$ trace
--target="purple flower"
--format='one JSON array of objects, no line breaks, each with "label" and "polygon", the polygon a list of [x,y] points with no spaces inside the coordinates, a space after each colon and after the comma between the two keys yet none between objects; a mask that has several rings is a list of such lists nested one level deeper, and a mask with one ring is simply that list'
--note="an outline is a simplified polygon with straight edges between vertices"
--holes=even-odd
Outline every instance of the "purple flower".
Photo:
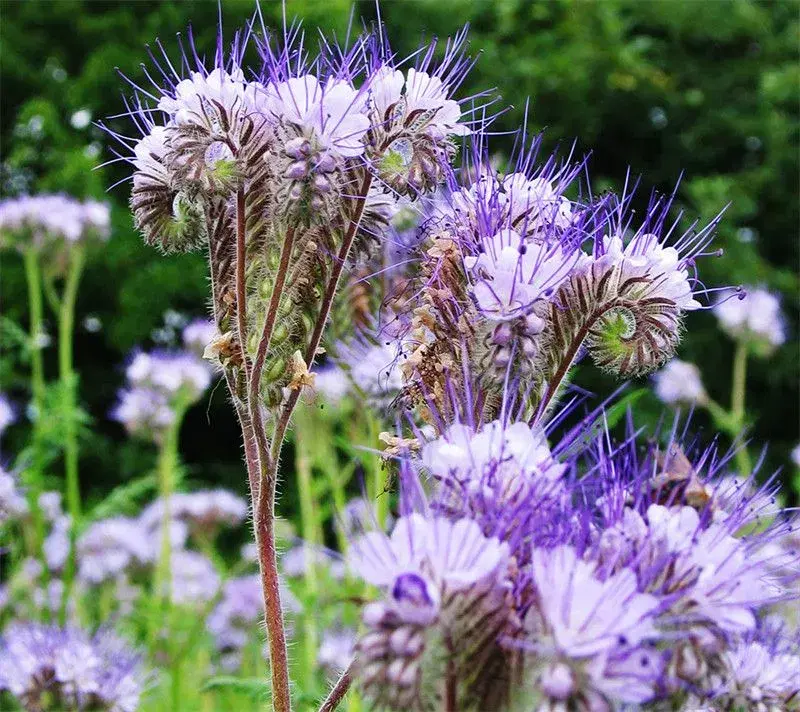
[{"label": "purple flower", "polygon": [[[473,292],[479,309],[487,318],[502,321],[530,314],[535,302],[554,293],[563,281],[567,279],[580,260],[582,253],[576,250],[565,251],[559,246],[550,246],[543,244],[525,244],[520,234],[512,230],[504,230],[481,242],[481,253],[476,257],[465,257],[465,265],[470,270],[474,280]],[[533,322],[528,326],[532,336],[544,330],[545,322],[541,318],[531,314]]]},{"label": "purple flower", "polygon": [[331,675],[340,675],[349,666],[353,659],[356,640],[356,635],[354,631],[349,629],[331,629],[323,632],[317,656],[317,664]]},{"label": "purple flower", "polygon": [[[223,586],[221,599],[208,618],[207,623],[208,630],[213,636],[216,649],[226,657],[230,664],[238,660],[233,654],[245,647],[254,637],[254,630],[263,619],[264,609],[262,586],[260,575],[255,574],[229,579]],[[281,602],[285,612],[295,614],[302,610],[300,604],[281,581]],[[237,666],[225,665],[229,670]]]},{"label": "purple flower", "polygon": [[530,629],[533,649],[542,654],[544,661],[554,656],[558,662],[550,664],[541,674],[542,688],[555,699],[612,694],[619,701],[641,703],[653,697],[661,671],[657,656],[647,649],[646,642],[659,638],[654,622],[660,604],[656,597],[638,592],[636,576],[632,570],[624,569],[604,580],[598,578],[595,565],[580,559],[572,547],[562,546],[551,550],[534,550],[532,564],[532,579],[536,592],[536,605],[528,614],[527,624]]},{"label": "purple flower", "polygon": [[767,354],[785,342],[786,338],[784,318],[781,309],[780,302],[777,296],[761,288],[747,287],[745,292],[735,297],[729,294],[722,297],[715,305],[714,312],[724,330],[735,339],[750,341],[757,345]]},{"label": "purple flower", "polygon": [[202,358],[206,348],[213,340],[219,336],[219,331],[217,327],[213,322],[203,319],[195,319],[187,324],[183,329],[182,334],[182,340],[185,348],[197,356]]},{"label": "purple flower", "polygon": [[22,249],[32,246],[37,248],[60,241],[68,245],[92,237],[104,240],[108,238],[110,230],[110,214],[108,204],[94,201],[80,202],[66,195],[49,195],[27,196],[0,201],[0,232],[3,242],[11,241]]},{"label": "purple flower", "polygon": [[[245,500],[226,490],[218,489],[214,490],[203,490],[190,493],[178,493],[171,496],[169,502],[170,518],[187,523],[192,533],[204,538],[213,537],[221,526],[237,526],[243,522],[248,512],[248,506]],[[140,520],[146,528],[153,529],[159,526],[163,516],[163,500],[157,498],[140,514]]]},{"label": "purple flower", "polygon": [[360,680],[366,696],[374,702],[396,708],[420,703],[426,677],[441,666],[442,658],[435,653],[439,645],[445,645],[449,662],[465,675],[481,677],[488,650],[492,650],[508,621],[508,546],[496,539],[485,537],[476,523],[466,518],[453,522],[443,518],[426,519],[418,514],[411,514],[398,521],[390,537],[378,532],[368,533],[355,542],[347,554],[352,570],[366,581],[381,588],[385,598],[366,607],[362,616],[368,631],[358,640],[356,658]]},{"label": "purple flower", "polygon": [[79,538],[77,544],[78,574],[81,579],[91,585],[114,579],[134,566],[144,564],[150,557],[150,543],[145,529],[139,520],[123,517],[117,517],[94,522]]},{"label": "purple flower", "polygon": [[0,465],[0,526],[8,521],[16,519],[27,513],[28,509],[27,501],[24,495],[20,490],[16,479],[11,473],[6,471]]},{"label": "purple flower", "polygon": [[210,601],[217,593],[220,587],[220,580],[219,575],[210,560],[202,554],[186,550],[173,551],[171,556],[170,567],[172,578],[170,585],[170,595],[173,602],[182,605],[193,605]]},{"label": "purple flower", "polygon": [[27,709],[40,709],[44,698],[59,709],[102,710],[109,712],[136,712],[146,678],[139,656],[132,652],[124,642],[109,631],[101,631],[91,637],[78,628],[60,628],[34,623],[12,622],[6,629],[0,644],[0,690],[7,690]]},{"label": "purple flower", "polygon": [[360,156],[366,150],[362,139],[370,127],[370,120],[364,113],[365,104],[364,96],[344,80],[331,78],[322,84],[315,75],[306,74],[267,86],[263,102],[260,107],[266,114],[276,116],[297,127],[304,138],[318,144],[322,149],[329,149],[336,155],[348,158]]},{"label": "purple flower", "polygon": [[5,431],[5,430],[17,420],[17,416],[15,408],[9,400],[4,394],[0,393],[0,437]]},{"label": "purple flower", "polygon": [[656,395],[665,403],[669,405],[685,404],[690,405],[697,403],[702,404],[708,402],[708,397],[703,386],[699,369],[693,364],[676,359],[671,359],[665,367],[655,374],[654,378]]}]

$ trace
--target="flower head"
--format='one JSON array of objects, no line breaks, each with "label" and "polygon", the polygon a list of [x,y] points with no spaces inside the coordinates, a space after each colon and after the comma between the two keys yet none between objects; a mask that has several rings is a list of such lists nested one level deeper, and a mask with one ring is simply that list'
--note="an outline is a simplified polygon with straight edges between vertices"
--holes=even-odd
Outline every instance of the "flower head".
[{"label": "flower head", "polygon": [[0,643],[0,689],[8,692],[27,709],[39,709],[43,699],[48,699],[59,708],[101,710],[107,712],[135,712],[138,708],[146,677],[140,658],[120,639],[110,632],[101,630],[92,637],[77,628],[60,628],[33,623],[12,622],[6,629]]},{"label": "flower head", "polygon": [[670,405],[703,403],[707,401],[708,397],[703,386],[699,369],[693,364],[676,359],[672,359],[654,377],[656,394],[664,402]]},{"label": "flower head", "polygon": [[784,318],[781,309],[779,299],[773,294],[761,288],[747,288],[744,293],[735,297],[727,296],[720,299],[714,307],[714,311],[723,329],[735,339],[751,342],[766,354],[785,343],[786,338]]}]

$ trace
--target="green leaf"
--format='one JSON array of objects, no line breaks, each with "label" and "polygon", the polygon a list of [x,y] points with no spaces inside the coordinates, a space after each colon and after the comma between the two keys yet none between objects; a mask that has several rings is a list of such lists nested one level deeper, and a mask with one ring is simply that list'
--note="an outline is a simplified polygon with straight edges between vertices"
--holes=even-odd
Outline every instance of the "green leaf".
[{"label": "green leaf", "polygon": [[200,692],[205,692],[215,690],[227,691],[244,694],[258,700],[268,700],[271,696],[271,692],[269,684],[264,680],[260,678],[239,678],[232,676],[215,676],[206,681],[202,687]]},{"label": "green leaf", "polygon": [[583,431],[581,437],[577,438],[573,443],[564,453],[564,457],[568,457],[576,453],[595,440],[599,433],[605,429],[611,430],[622,420],[628,409],[634,406],[638,400],[648,392],[648,388],[640,388],[627,393],[607,409],[603,410]]},{"label": "green leaf", "polygon": [[128,514],[136,511],[140,500],[146,495],[157,488],[157,479],[155,474],[151,473],[114,488],[108,495],[93,508],[88,518],[89,522],[107,518],[122,514]]}]

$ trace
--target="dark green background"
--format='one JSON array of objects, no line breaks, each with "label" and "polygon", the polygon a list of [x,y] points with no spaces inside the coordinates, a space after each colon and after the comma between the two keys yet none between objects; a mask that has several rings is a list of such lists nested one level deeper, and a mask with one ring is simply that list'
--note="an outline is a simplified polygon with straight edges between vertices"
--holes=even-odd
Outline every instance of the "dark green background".
[{"label": "dark green background", "polygon": [[[788,323],[788,343],[770,359],[752,363],[747,403],[758,445],[769,443],[768,471],[787,464],[789,450],[798,440],[798,126],[798,3],[742,0],[604,0],[600,2],[499,0],[395,0],[381,4],[392,41],[401,54],[413,50],[422,36],[447,36],[469,21],[472,51],[483,53],[464,91],[495,87],[514,108],[500,119],[498,129],[514,129],[522,120],[526,99],[530,96],[529,123],[535,131],[546,129],[546,147],[569,147],[576,138],[578,153],[590,151],[593,189],[619,188],[628,168],[643,176],[643,187],[670,191],[683,173],[678,202],[688,215],[711,218],[730,201],[717,241],[726,255],[700,264],[707,285],[761,283],[782,292]],[[200,50],[212,54],[218,13],[216,2],[2,1],[2,106],[3,192],[64,190],[79,196],[103,196],[105,188],[126,175],[125,165],[91,171],[110,156],[107,137],[94,126],[78,131],[68,124],[73,111],[86,108],[96,120],[122,111],[122,83],[113,68],[141,81],[144,45],[157,37],[174,49],[174,34],[192,23]],[[83,447],[82,479],[93,494],[140,473],[153,462],[149,447],[127,441],[121,428],[106,418],[123,379],[122,364],[130,349],[147,341],[168,307],[197,316],[205,311],[207,284],[203,259],[199,254],[164,258],[141,244],[127,210],[128,189],[124,183],[107,194],[114,205],[112,241],[93,253],[79,299],[79,324],[87,314],[101,318],[104,328],[95,335],[79,329],[76,346],[83,401],[93,420]],[[236,428],[221,389],[188,415],[181,446],[192,478],[244,490]],[[700,364],[710,394],[722,403],[728,400],[733,344],[718,330],[712,313],[693,313],[679,356]],[[311,37],[318,27],[342,36],[353,4],[344,0],[289,0],[287,15],[301,17]],[[1,299],[6,318],[26,322],[25,282],[17,255],[3,253]],[[26,372],[6,338],[1,387],[21,401],[25,398]],[[253,3],[223,2],[227,36],[253,12]],[[612,386],[586,366],[576,381],[603,394]],[[642,420],[655,422],[661,407],[650,397],[636,406]],[[22,445],[27,429],[20,424],[7,435],[5,454]],[[279,23],[281,4],[262,2],[266,19]],[[355,15],[375,19],[374,3],[355,6]],[[707,428],[708,420],[701,414],[695,424]],[[46,354],[52,368],[55,354],[51,347]]]}]

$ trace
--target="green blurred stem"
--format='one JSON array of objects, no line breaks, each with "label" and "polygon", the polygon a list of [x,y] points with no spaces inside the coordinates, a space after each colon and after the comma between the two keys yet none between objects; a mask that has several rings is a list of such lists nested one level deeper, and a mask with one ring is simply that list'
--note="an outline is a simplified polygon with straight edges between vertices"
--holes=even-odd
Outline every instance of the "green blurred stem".
[{"label": "green blurred stem", "polygon": [[[38,252],[34,249],[25,249],[24,260],[29,302],[29,349],[31,364],[31,386],[32,402],[35,413],[33,424],[33,462],[25,472],[25,482],[30,492],[30,503],[33,526],[32,547],[30,554],[38,558],[42,563],[45,588],[49,578],[49,572],[43,548],[45,533],[45,520],[39,504],[39,497],[43,489],[42,477],[45,457],[44,446],[41,435],[44,413],[45,385],[41,341],[43,330],[43,316],[42,283]],[[49,621],[50,613],[50,606],[44,606],[44,615]]]},{"label": "green blurred stem", "polygon": [[40,345],[43,317],[42,284],[37,252],[33,249],[27,249],[24,253],[25,270],[28,290],[31,373],[32,399],[37,415],[37,421],[41,416],[44,399],[45,387],[42,354]]},{"label": "green blurred stem", "polygon": [[186,407],[180,403],[175,406],[174,420],[164,432],[160,444],[157,467],[159,494],[162,506],[160,553],[154,572],[152,598],[158,605],[156,615],[151,615],[150,624],[150,642],[152,649],[156,646],[160,623],[169,619],[171,609],[171,498],[176,485],[179,461],[179,434]]},{"label": "green blurred stem", "polygon": [[[301,530],[305,545],[305,574],[306,593],[315,600],[318,593],[317,568],[314,555],[321,543],[321,537],[318,528],[318,511],[312,489],[311,463],[308,450],[304,443],[310,432],[305,426],[309,425],[307,409],[303,408],[297,413],[295,447],[295,464],[299,488],[301,516]],[[315,677],[317,645],[316,617],[313,611],[307,609],[304,620],[305,679],[309,681]]]},{"label": "green blurred stem", "polygon": [[[370,469],[372,473],[373,487],[373,494],[376,518],[381,531],[385,530],[390,504],[389,470],[379,458],[371,453],[367,456],[371,458]],[[378,447],[381,425],[370,409],[366,409],[368,443],[370,447]]]},{"label": "green blurred stem", "polygon": [[[739,341],[734,355],[731,400],[731,414],[736,438],[741,438],[745,423],[745,403],[748,348],[746,341]],[[749,476],[752,466],[748,450],[744,442],[738,442],[739,448],[736,454],[736,461],[740,474],[745,477]]]},{"label": "green blurred stem", "polygon": [[[76,570],[76,539],[81,519],[81,510],[79,472],[79,455],[77,431],[77,390],[76,375],[73,368],[73,343],[75,307],[78,289],[85,262],[85,252],[81,246],[74,246],[70,252],[70,262],[60,307],[58,336],[59,340],[59,372],[64,446],[66,501],[71,520],[70,535],[70,550],[64,573],[64,599],[66,604],[71,592]],[[63,625],[66,614],[66,605],[62,605],[61,617]]]}]

